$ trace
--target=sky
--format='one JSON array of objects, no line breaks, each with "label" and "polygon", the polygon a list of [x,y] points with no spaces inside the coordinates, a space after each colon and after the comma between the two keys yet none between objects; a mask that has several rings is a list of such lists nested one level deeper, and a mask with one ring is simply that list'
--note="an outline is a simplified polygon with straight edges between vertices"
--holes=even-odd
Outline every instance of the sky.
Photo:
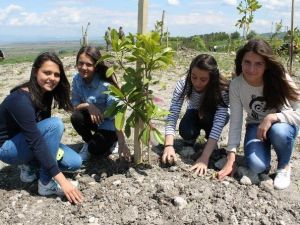
[{"label": "sky", "polygon": [[[125,32],[136,33],[137,29],[138,6],[139,0],[50,0],[46,1],[34,0],[0,0],[0,43],[9,42],[52,40],[79,40],[82,35],[82,27],[86,27],[89,21],[90,23],[88,30],[89,39],[94,40],[103,38],[107,26],[118,29],[121,25]],[[161,20],[163,9],[165,12],[165,27],[172,36],[189,36],[217,32],[224,32],[231,33],[235,31],[243,32],[235,26],[237,20],[241,18],[236,8],[240,0],[148,0],[148,21],[147,30],[153,30],[156,21]],[[275,24],[282,21],[284,27],[283,31],[290,27],[291,9],[292,0],[258,0],[263,7],[254,13],[254,22],[249,29],[254,30],[258,33],[264,33],[274,31]],[[300,0],[295,0],[295,7],[294,26],[299,26],[300,12]]]}]

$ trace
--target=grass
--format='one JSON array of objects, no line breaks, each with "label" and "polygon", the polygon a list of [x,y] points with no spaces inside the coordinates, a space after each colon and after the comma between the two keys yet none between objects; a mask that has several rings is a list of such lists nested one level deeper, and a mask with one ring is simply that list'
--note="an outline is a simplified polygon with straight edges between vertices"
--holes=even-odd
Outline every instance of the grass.
[{"label": "grass", "polygon": [[[57,42],[53,42],[31,43],[16,43],[1,45],[0,43],[0,49],[4,52],[5,56],[4,60],[0,61],[0,65],[9,64],[13,64],[27,62],[33,62],[37,55],[42,52],[49,51],[53,51],[57,53],[61,58],[67,56],[76,55],[76,54],[80,47],[80,41],[58,41]],[[102,47],[102,44],[98,41],[91,41],[90,45]]]}]

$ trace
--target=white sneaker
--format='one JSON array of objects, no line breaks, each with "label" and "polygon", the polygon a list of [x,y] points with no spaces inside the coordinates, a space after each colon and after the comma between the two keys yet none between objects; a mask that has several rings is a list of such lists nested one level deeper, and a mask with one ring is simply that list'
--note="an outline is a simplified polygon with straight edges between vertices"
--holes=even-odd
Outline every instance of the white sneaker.
[{"label": "white sneaker", "polygon": [[118,154],[119,146],[118,147],[118,142],[116,142],[111,146],[110,151],[112,154]]},{"label": "white sneaker", "polygon": [[276,176],[274,180],[274,188],[277,189],[281,190],[287,188],[290,184],[291,168],[289,167],[286,169],[278,169],[276,173]]},{"label": "white sneaker", "polygon": [[[59,184],[53,179],[51,179],[51,181],[46,185],[42,184],[42,183],[39,179],[38,184],[38,193],[43,196],[53,195],[64,196],[64,193]],[[78,181],[71,180],[70,182],[77,188],[79,185]]]},{"label": "white sneaker", "polygon": [[18,167],[20,170],[20,179],[21,181],[26,183],[30,183],[37,179],[36,172],[35,168],[28,165],[22,164],[23,165],[19,165]]},{"label": "white sneaker", "polygon": [[88,150],[88,143],[84,143],[83,146],[78,154],[81,156],[82,160],[82,161],[86,161],[90,158],[90,154]]}]

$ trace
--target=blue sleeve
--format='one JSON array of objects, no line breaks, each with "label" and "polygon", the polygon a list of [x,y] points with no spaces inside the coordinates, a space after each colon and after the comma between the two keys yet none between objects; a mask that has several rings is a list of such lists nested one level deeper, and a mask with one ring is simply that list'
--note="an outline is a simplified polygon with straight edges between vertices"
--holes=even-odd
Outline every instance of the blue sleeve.
[{"label": "blue sleeve", "polygon": [[78,82],[78,74],[76,74],[73,78],[72,85],[72,89],[71,94],[72,92],[71,98],[71,102],[74,107],[75,107],[81,103],[82,103],[81,100],[81,95]]},{"label": "blue sleeve", "polygon": [[25,94],[20,94],[6,102],[6,108],[10,115],[18,126],[20,127],[21,131],[25,138],[28,144],[30,149],[33,151],[34,155],[44,168],[47,169],[52,177],[56,175],[60,172],[56,159],[52,156],[48,149],[48,147],[44,139],[37,126],[35,110],[33,104],[33,103],[29,97],[24,95]]}]

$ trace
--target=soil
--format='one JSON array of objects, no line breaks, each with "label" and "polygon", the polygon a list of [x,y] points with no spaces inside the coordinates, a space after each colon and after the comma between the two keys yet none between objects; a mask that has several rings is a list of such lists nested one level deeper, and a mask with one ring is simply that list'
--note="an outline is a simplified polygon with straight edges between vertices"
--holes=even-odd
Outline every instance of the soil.
[{"label": "soil", "polygon": [[[210,161],[208,173],[206,176],[197,176],[187,171],[201,151],[203,144],[197,143],[194,147],[194,151],[187,155],[180,137],[176,137],[175,145],[179,160],[175,166],[167,167],[160,164],[160,156],[163,149],[162,146],[154,146],[149,150],[150,158],[145,150],[145,164],[137,166],[119,160],[116,154],[93,159],[84,167],[74,173],[65,173],[69,178],[78,180],[85,199],[83,204],[78,206],[70,204],[65,198],[54,197],[42,197],[37,194],[37,183],[26,184],[21,182],[19,178],[19,171],[17,167],[1,163],[0,168],[0,224],[32,224],[132,224],[147,225],[151,224],[164,225],[187,224],[230,224],[293,225],[300,224],[300,164],[299,139],[292,157],[292,183],[286,190],[280,191],[274,189],[272,183],[276,166],[275,155],[272,156],[272,169],[268,176],[255,177],[245,169],[241,151],[238,160],[238,170],[234,177],[226,177],[224,181],[219,181],[214,177],[217,170],[216,162],[221,163],[224,157],[223,150],[215,151]],[[160,71],[157,75],[161,82],[154,87],[154,91],[160,100],[158,104],[167,109],[169,105],[171,95],[176,82],[184,73],[190,60],[195,56],[196,52],[185,51],[184,56],[177,65],[167,71]],[[31,63],[22,63],[13,65],[1,65],[0,70],[0,101],[6,96],[11,88],[29,78]],[[62,142],[69,145],[78,151],[81,147],[82,141],[73,129],[69,121],[69,115],[61,111],[55,111],[55,115],[61,117],[65,123],[65,132]],[[74,66],[75,56],[62,58],[70,81],[75,70]],[[225,127],[219,146],[224,146],[226,143],[228,127]],[[128,144],[133,152],[133,140],[129,137]],[[163,123],[155,125],[163,132]]]}]

